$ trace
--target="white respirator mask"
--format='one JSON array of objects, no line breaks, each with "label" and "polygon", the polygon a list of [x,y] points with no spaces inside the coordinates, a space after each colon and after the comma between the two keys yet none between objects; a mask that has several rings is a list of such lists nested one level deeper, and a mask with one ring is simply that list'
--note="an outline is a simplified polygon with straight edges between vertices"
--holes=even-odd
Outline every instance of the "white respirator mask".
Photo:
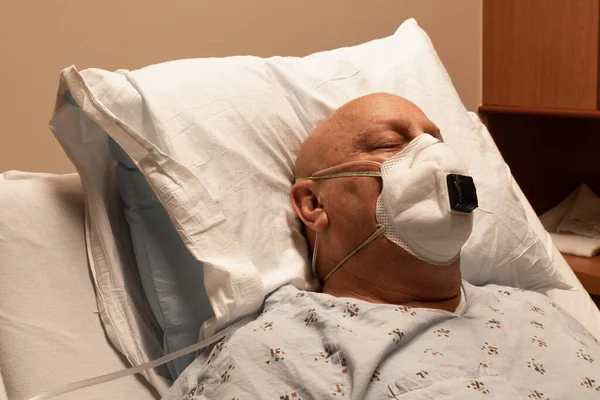
[{"label": "white respirator mask", "polygon": [[[365,161],[349,162],[319,171],[308,177],[296,179],[296,182],[304,180],[320,180],[347,177],[382,177],[382,190],[376,205],[376,218],[378,229],[335,266],[324,279],[325,282],[351,257],[382,234],[388,239],[421,260],[434,265],[450,265],[458,259],[462,247],[468,239],[472,231],[473,219],[471,212],[478,206],[476,191],[472,178],[466,175],[467,170],[450,147],[428,134],[421,134],[410,142],[405,148],[384,162]],[[338,172],[351,167],[355,169],[362,165],[370,167],[378,167],[380,171],[366,171]],[[316,277],[316,257],[319,245],[317,236],[313,252],[312,267]]]}]

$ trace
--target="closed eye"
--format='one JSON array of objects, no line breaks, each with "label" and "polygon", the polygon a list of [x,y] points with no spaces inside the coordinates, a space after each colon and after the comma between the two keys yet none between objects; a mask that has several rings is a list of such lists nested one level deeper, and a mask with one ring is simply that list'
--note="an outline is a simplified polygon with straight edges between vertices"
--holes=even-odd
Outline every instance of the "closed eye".
[{"label": "closed eye", "polygon": [[383,143],[378,144],[372,147],[369,151],[372,152],[386,152],[390,151],[397,152],[403,149],[406,145],[406,143],[403,143],[396,141],[395,142]]}]

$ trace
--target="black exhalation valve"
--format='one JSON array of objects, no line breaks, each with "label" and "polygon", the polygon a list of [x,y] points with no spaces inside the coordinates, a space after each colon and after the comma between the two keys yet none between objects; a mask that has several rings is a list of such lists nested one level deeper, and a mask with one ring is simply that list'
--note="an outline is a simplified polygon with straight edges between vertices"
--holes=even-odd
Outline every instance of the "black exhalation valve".
[{"label": "black exhalation valve", "polygon": [[471,213],[474,209],[478,207],[478,201],[476,188],[472,177],[458,174],[449,174],[447,177],[447,183],[451,210],[464,213]]}]

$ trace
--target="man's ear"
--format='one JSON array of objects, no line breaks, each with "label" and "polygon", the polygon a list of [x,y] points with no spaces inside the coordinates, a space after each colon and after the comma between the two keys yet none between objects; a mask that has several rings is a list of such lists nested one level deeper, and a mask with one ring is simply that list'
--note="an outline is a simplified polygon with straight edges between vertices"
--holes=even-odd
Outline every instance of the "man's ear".
[{"label": "man's ear", "polygon": [[325,230],[329,224],[328,216],[318,196],[318,186],[315,182],[307,180],[305,181],[301,181],[294,184],[291,191],[291,200],[296,213],[308,229],[310,229],[316,232],[321,232]]}]

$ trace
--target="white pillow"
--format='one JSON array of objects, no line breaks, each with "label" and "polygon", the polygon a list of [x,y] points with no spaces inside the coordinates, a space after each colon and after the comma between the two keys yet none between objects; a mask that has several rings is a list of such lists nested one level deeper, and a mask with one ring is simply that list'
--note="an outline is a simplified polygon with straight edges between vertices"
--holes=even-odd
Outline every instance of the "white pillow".
[{"label": "white pillow", "polygon": [[[244,57],[181,60],[152,66],[137,71],[112,73],[95,69],[81,75],[72,67],[63,72],[57,107],[64,106],[63,95],[69,90],[82,111],[124,149],[147,178],[188,248],[205,265],[205,286],[216,316],[204,324],[204,334],[210,334],[243,315],[258,310],[265,296],[274,289],[289,282],[304,290],[317,287],[311,276],[306,243],[289,199],[295,159],[300,144],[314,127],[343,103],[365,94],[376,92],[391,92],[413,101],[440,127],[446,142],[467,160],[478,190],[480,208],[476,213],[473,233],[462,254],[464,278],[474,284],[494,283],[536,290],[570,286],[562,282],[543,245],[526,221],[524,210],[513,190],[503,159],[485,145],[460,100],[428,37],[413,20],[407,20],[393,36],[352,47],[314,54],[303,58],[275,57],[267,59]],[[67,117],[53,123],[57,137],[74,136],[64,133]]]}]

